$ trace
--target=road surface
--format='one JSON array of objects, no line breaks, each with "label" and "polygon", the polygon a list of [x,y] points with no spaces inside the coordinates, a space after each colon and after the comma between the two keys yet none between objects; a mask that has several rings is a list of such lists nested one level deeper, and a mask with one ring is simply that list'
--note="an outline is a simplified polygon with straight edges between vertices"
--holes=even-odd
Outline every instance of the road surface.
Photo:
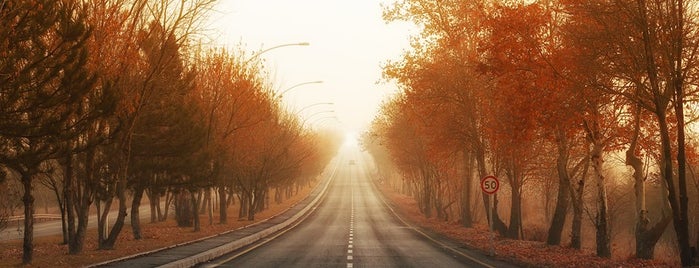
[{"label": "road surface", "polygon": [[254,248],[232,253],[203,265],[205,267],[387,267],[492,267],[492,266],[456,253],[439,246],[400,221],[386,206],[372,183],[368,168],[368,157],[356,149],[341,155],[341,165],[325,199],[304,221],[294,228]]}]

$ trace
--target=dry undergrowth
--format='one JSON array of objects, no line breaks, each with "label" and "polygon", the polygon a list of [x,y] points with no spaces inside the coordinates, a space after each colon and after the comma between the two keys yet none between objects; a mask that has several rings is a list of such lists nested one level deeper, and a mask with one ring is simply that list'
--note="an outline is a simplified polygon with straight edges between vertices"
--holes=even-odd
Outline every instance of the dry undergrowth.
[{"label": "dry undergrowth", "polygon": [[[606,259],[595,256],[593,251],[580,251],[561,246],[548,246],[543,242],[515,240],[495,237],[495,250],[499,259],[525,267],[578,267],[582,268],[601,267],[676,267],[676,265],[667,264],[657,260],[642,260],[634,258],[624,259]],[[380,189],[397,208],[401,216],[423,228],[429,229],[441,234],[458,240],[471,248],[485,252],[490,252],[490,234],[486,225],[478,225],[473,228],[465,228],[456,223],[445,222],[433,218],[427,219],[420,212],[414,199],[391,190],[383,185]]]},{"label": "dry undergrowth", "polygon": [[[208,215],[201,215],[201,232],[193,232],[193,228],[183,228],[177,227],[174,218],[164,222],[152,223],[142,222],[142,231],[143,239],[134,241],[130,225],[125,226],[114,250],[97,250],[96,235],[96,230],[88,231],[83,253],[76,255],[67,255],[67,245],[61,245],[62,240],[61,236],[42,237],[34,239],[34,259],[31,265],[25,267],[80,267],[166,247],[213,235],[252,224],[252,221],[237,221],[238,209],[236,205],[228,209],[228,224],[222,225],[218,223],[218,216],[214,215],[214,224],[210,226]],[[0,267],[21,266],[22,246],[22,240],[14,240],[12,241],[0,241]],[[286,200],[281,204],[270,203],[270,207],[261,213],[256,214],[256,222],[269,218],[284,211],[307,196],[313,188],[307,187],[300,190],[298,194]]]}]

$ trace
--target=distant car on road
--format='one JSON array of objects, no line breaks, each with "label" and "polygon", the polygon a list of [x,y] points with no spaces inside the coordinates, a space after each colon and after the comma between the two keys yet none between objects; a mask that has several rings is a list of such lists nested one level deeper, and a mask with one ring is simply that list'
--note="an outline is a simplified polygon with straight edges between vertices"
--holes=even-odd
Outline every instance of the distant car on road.
[{"label": "distant car on road", "polygon": [[349,160],[349,165],[355,165],[356,163],[356,161],[354,160]]}]

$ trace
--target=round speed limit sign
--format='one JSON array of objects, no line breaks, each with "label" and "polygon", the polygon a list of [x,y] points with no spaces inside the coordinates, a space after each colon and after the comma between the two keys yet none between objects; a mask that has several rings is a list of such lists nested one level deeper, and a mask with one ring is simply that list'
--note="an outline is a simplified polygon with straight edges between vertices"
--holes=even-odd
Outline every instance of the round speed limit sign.
[{"label": "round speed limit sign", "polygon": [[482,179],[480,185],[483,192],[487,194],[493,194],[497,192],[499,188],[499,183],[498,179],[494,176],[490,175],[492,176],[487,176]]}]

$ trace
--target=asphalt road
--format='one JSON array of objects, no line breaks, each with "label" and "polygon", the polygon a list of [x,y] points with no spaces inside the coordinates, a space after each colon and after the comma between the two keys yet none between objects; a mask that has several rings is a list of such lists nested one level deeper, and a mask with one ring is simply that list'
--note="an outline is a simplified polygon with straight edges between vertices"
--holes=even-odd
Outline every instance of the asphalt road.
[{"label": "asphalt road", "polygon": [[368,173],[369,159],[356,149],[343,152],[341,165],[325,199],[304,221],[294,228],[251,249],[231,253],[203,266],[210,267],[390,267],[493,267],[476,260],[453,252],[424,237],[394,216],[384,203],[372,183]]}]

